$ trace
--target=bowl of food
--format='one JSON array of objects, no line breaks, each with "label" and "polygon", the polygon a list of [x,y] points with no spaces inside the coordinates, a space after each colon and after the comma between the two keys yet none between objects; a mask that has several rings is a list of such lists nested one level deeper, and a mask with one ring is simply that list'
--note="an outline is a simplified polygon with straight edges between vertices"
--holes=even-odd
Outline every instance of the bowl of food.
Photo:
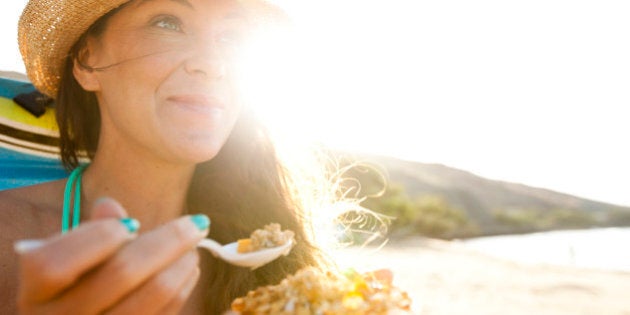
[{"label": "bowl of food", "polygon": [[318,314],[335,315],[349,314],[356,315],[380,315],[411,314],[411,301],[407,293],[394,286],[392,274],[387,270],[382,270],[364,273],[353,271],[343,272],[323,271],[313,267],[307,267],[284,279],[277,285],[263,286],[249,292],[245,296],[237,298],[232,302],[230,314],[247,315],[263,315],[267,314],[298,315]]}]

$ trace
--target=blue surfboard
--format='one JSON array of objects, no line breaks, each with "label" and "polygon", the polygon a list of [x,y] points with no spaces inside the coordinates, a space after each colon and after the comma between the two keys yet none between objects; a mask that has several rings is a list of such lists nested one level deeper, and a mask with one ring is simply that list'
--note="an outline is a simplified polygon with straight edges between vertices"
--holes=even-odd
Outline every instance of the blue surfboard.
[{"label": "blue surfboard", "polygon": [[35,87],[21,74],[0,72],[0,190],[35,184],[67,177],[67,173],[61,164],[58,153],[58,131],[54,117],[54,108],[47,108],[43,116],[36,117],[13,101],[14,96],[35,91]]}]

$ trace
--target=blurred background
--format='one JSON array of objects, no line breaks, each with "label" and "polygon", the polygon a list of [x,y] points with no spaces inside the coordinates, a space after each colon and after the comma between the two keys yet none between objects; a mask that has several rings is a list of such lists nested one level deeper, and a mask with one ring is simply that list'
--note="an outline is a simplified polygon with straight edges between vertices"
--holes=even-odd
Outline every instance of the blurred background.
[{"label": "blurred background", "polygon": [[[385,189],[381,197],[367,199],[363,206],[396,218],[386,233],[387,244],[378,251],[372,247],[344,250],[339,257],[355,257],[349,264],[372,268],[384,265],[394,270],[401,287],[411,292],[418,314],[569,314],[630,314],[630,302],[623,296],[630,288],[630,150],[627,145],[630,128],[626,109],[630,103],[630,2],[618,0],[535,0],[527,1],[471,0],[429,1],[407,0],[277,0],[293,19],[294,29],[288,40],[256,51],[258,61],[265,61],[251,81],[268,83],[250,87],[250,94],[264,105],[257,109],[276,133],[290,142],[315,142],[335,150],[342,160],[367,162],[385,176],[385,180],[372,171],[350,173],[361,180],[363,192],[368,195]],[[0,70],[24,72],[16,42],[16,24],[26,0],[3,1],[0,13]],[[362,243],[361,235],[348,235],[351,240]],[[366,255],[369,259],[356,260],[357,255]]]}]

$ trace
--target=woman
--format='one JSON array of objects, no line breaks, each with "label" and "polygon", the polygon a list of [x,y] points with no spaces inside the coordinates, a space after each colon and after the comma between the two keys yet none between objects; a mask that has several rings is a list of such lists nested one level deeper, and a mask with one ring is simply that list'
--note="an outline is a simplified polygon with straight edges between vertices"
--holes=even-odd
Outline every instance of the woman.
[{"label": "woman", "polygon": [[[71,178],[0,193],[1,267],[0,290],[3,294],[0,313],[41,313],[88,314],[104,312],[153,314],[184,313],[219,314],[228,309],[231,300],[256,286],[277,282],[303,266],[320,264],[321,256],[311,242],[305,214],[263,128],[249,113],[236,94],[234,63],[238,41],[251,31],[259,19],[275,12],[273,7],[257,1],[221,0],[164,0],[70,1],[30,0],[19,24],[20,47],[30,79],[39,90],[55,98],[63,164],[74,172]],[[231,242],[272,221],[295,232],[297,244],[289,255],[254,271],[231,266],[195,249],[196,242],[207,236],[223,243]],[[75,229],[60,236],[59,232],[69,226],[69,210],[74,208]],[[91,163],[79,167],[81,153],[89,155]],[[14,253],[14,241],[36,238],[40,241],[19,242]]]}]

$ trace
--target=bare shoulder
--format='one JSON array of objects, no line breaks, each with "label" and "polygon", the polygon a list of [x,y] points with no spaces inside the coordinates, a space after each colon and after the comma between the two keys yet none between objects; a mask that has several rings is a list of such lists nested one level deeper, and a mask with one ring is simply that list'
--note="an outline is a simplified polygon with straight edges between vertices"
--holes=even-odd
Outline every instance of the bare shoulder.
[{"label": "bare shoulder", "polygon": [[10,190],[0,191],[0,289],[3,293],[0,297],[0,313],[4,314],[15,313],[15,302],[17,298],[18,270],[18,257],[13,248],[14,242],[21,239],[29,239],[44,238],[54,234],[60,223],[60,204],[64,196],[55,196],[63,193],[63,180]]},{"label": "bare shoulder", "polygon": [[54,226],[60,218],[60,210],[63,197],[63,180],[36,185],[18,188],[4,191],[0,191],[0,232],[2,239],[13,236],[6,233],[17,234],[22,238],[26,237],[31,238],[37,238],[46,236],[50,234],[48,227]]}]

